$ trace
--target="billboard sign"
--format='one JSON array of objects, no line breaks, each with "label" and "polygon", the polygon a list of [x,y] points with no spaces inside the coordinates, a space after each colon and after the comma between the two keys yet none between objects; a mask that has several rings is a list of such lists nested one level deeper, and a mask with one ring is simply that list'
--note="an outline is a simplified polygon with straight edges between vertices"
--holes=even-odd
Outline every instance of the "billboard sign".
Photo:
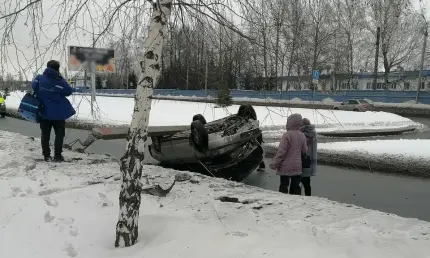
[{"label": "billboard sign", "polygon": [[96,72],[106,72],[110,73],[115,71],[115,62],[114,51],[113,49],[93,48],[89,47],[69,46],[69,52],[68,67],[70,71],[81,71],[86,69],[90,69],[91,64],[94,67]]}]

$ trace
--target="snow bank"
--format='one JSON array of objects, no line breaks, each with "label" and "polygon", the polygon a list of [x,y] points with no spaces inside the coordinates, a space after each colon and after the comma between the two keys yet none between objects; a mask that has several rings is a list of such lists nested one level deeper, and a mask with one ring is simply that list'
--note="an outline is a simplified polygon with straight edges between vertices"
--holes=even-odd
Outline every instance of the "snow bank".
[{"label": "snow bank", "polygon": [[399,140],[383,140],[361,141],[335,142],[319,144],[319,148],[326,150],[332,150],[346,152],[365,152],[371,155],[400,155],[406,157],[413,158],[417,158],[430,159],[430,140],[418,139],[420,140],[401,139]]},{"label": "snow bank", "polygon": [[[282,104],[280,103],[288,104],[292,103],[313,104],[323,104],[332,105],[336,103],[340,103],[329,97],[324,99],[320,101],[307,100],[303,100],[297,97],[290,100],[283,100],[267,98],[262,99],[258,98],[240,97],[236,97],[232,99],[235,101],[244,101],[252,103],[273,104]],[[368,102],[373,104],[378,107],[381,106],[395,107],[406,108],[404,107],[413,108],[426,109],[430,109],[430,105],[424,104],[421,103],[417,104],[412,100],[401,103],[393,103],[375,102],[369,99],[363,98]],[[153,97],[162,98],[168,98],[174,100],[176,99],[181,100],[215,100],[215,98],[210,96],[206,97],[188,96],[183,96],[161,95],[156,95]],[[286,95],[289,93],[283,93]]]},{"label": "snow bank", "polygon": [[[277,104],[299,104],[328,105],[328,108],[331,108],[334,103],[340,103],[329,97],[322,100],[321,101],[303,100],[297,97],[293,99],[289,100],[283,100],[268,98],[262,98],[237,97],[233,98],[234,101],[243,102],[255,103],[272,105]],[[406,108],[426,110],[430,111],[430,105],[420,103],[416,104],[414,100],[406,101],[402,103],[393,103],[375,102],[369,99],[364,98],[367,102],[374,104],[378,109],[383,107],[388,108]],[[158,94],[154,96],[156,98],[173,100],[204,101],[204,100],[213,101],[217,98],[209,95],[205,97],[190,96],[165,95]],[[132,94],[117,94],[101,93],[97,93],[98,96],[123,97],[132,98],[135,96]],[[75,94],[82,95],[89,95],[86,93],[84,94],[78,93]],[[282,94],[287,95],[288,93],[287,91]]]},{"label": "snow bank", "polygon": [[[269,135],[278,135],[283,134],[287,117],[293,113],[299,113],[308,118],[315,124],[318,132],[329,132],[341,130],[345,131],[352,130],[359,130],[373,128],[401,128],[407,126],[414,126],[421,127],[422,125],[411,120],[391,113],[379,112],[357,112],[294,108],[262,106],[254,106],[257,116],[260,121],[261,128]],[[240,105],[233,105],[226,108],[216,108],[216,104],[167,100],[153,100],[149,126],[156,126],[179,125],[189,125],[194,115],[198,113],[203,114],[207,121],[212,121],[237,112]],[[94,121],[90,112],[90,96],[76,95],[68,98],[77,110],[77,115],[73,118],[82,122],[117,125],[129,125],[131,121],[132,113],[134,106],[134,99],[130,98],[115,98],[98,96],[95,110],[99,115]],[[14,92],[7,99],[7,104],[8,108],[18,108],[23,93]]]},{"label": "snow bank", "polygon": [[133,247],[122,249],[113,248],[118,211],[119,182],[116,177],[119,173],[119,164],[103,156],[95,156],[66,152],[66,159],[76,159],[70,163],[53,163],[35,162],[33,158],[40,158],[39,142],[12,133],[0,132],[2,144],[0,154],[3,164],[0,168],[0,249],[3,257],[14,258],[40,257],[49,258],[74,257],[96,258],[101,257],[185,257],[190,258],[213,257],[283,257],[287,254],[296,257],[388,257],[392,258],[417,257],[427,257],[430,252],[430,223],[414,219],[409,219],[315,197],[306,197],[285,195],[219,179],[214,179],[199,175],[168,170],[153,166],[144,166],[144,173],[151,183],[169,183],[178,178],[172,191],[165,198],[143,195],[140,213],[139,242]]},{"label": "snow bank", "polygon": [[[339,103],[330,98],[326,98],[321,101],[303,100],[278,100],[267,98],[263,99],[257,98],[249,98],[246,97],[242,98],[233,98],[233,101],[238,104],[245,103],[250,103],[254,105],[281,106],[285,106],[287,105],[292,107],[309,108],[311,107],[319,109],[333,109],[333,104]],[[414,101],[410,101],[403,103],[392,103],[374,102],[368,99],[364,99],[375,106],[372,108],[376,111],[380,111],[398,114],[408,116],[430,116],[430,105],[422,104],[414,104]],[[155,98],[169,100],[174,100],[179,99],[185,101],[213,101],[216,99],[209,97],[203,98],[201,97],[175,96],[157,95],[153,97]]]},{"label": "snow bank", "polygon": [[[400,139],[402,140],[382,140],[354,141],[323,143],[318,143],[318,164],[330,164],[364,168],[374,171],[403,174],[422,177],[430,177],[430,140],[421,139],[411,140]],[[269,156],[273,156],[276,152],[280,142],[265,144],[265,148]]]}]

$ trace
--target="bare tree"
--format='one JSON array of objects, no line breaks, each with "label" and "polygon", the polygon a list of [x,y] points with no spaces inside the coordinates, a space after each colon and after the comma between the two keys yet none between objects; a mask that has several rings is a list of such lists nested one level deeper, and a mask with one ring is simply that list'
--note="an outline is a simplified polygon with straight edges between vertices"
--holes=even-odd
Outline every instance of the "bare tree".
[{"label": "bare tree", "polygon": [[380,27],[380,33],[381,49],[383,60],[385,87],[388,87],[389,82],[388,75],[392,68],[416,58],[419,44],[419,31],[416,25],[417,20],[416,13],[409,8],[411,4],[409,0],[373,0],[369,1],[369,9],[370,13],[369,28],[372,32],[376,31],[376,27]]},{"label": "bare tree", "polygon": [[[287,71],[287,76],[291,76],[295,65],[299,67],[300,59],[299,54],[300,50],[304,47],[303,29],[304,29],[306,20],[305,13],[302,7],[304,7],[299,0],[289,2],[287,17],[288,21],[287,24],[284,28],[283,33],[285,40],[290,47],[289,48],[288,66]],[[290,87],[289,81],[287,84],[287,91]],[[297,75],[300,76],[300,72],[298,70]]]},{"label": "bare tree", "polygon": [[[321,0],[310,0],[306,6],[307,13],[310,17],[307,26],[308,30],[306,30],[309,36],[308,40],[309,52],[309,60],[311,60],[311,65],[307,69],[315,70],[320,69],[323,63],[325,63],[330,54],[329,48],[329,43],[331,39],[334,32],[333,23],[333,9],[331,4],[329,1]],[[311,85],[311,77],[309,77],[309,85]]]},{"label": "bare tree", "polygon": [[345,54],[347,66],[347,72],[349,75],[348,84],[351,85],[352,83],[353,76],[356,70],[354,66],[355,62],[354,53],[354,47],[357,47],[356,41],[360,38],[360,36],[365,28],[365,10],[363,2],[359,1],[349,0],[343,0],[341,1],[334,1],[334,6],[336,9],[336,20],[339,30],[341,36],[345,39],[341,42],[345,44],[341,47],[342,51],[338,48],[335,49],[336,53],[340,52]]},{"label": "bare tree", "polygon": [[[60,52],[64,50],[64,44],[66,39],[73,36],[78,32],[87,30],[78,25],[77,19],[92,9],[96,9],[103,14],[97,18],[91,19],[94,29],[91,33],[93,39],[92,46],[114,35],[115,25],[120,19],[126,24],[131,23],[137,26],[128,28],[135,33],[128,33],[134,42],[142,42],[142,36],[146,29],[141,20],[145,15],[150,14],[150,21],[147,35],[141,44],[136,46],[141,50],[136,52],[138,61],[134,62],[134,67],[139,77],[132,120],[127,138],[127,145],[125,153],[119,162],[122,176],[121,189],[119,197],[120,207],[118,221],[116,227],[116,237],[115,246],[120,247],[134,245],[138,238],[138,225],[141,196],[142,192],[161,195],[167,194],[173,185],[165,191],[158,186],[144,188],[141,182],[143,167],[145,160],[145,148],[147,140],[147,130],[151,106],[153,90],[161,77],[161,68],[162,52],[171,15],[173,14],[174,20],[187,24],[192,20],[201,19],[219,24],[222,30],[231,30],[243,37],[250,39],[225,17],[224,13],[232,13],[238,16],[228,0],[193,0],[185,1],[161,0],[153,1],[123,0],[106,0],[104,5],[94,0],[81,0],[71,1],[61,0],[56,6],[59,11],[56,15],[60,16],[62,21],[58,23],[59,32],[46,48],[60,47]],[[25,4],[21,1],[15,0],[7,0],[10,2],[6,10],[1,12],[0,19],[4,21],[3,32],[3,42],[8,43],[13,34],[13,30],[19,15],[26,15],[31,18],[29,22],[34,30],[41,33],[43,24],[43,2],[39,0],[34,0]],[[38,48],[38,38],[34,38],[33,47]],[[34,53],[40,53],[39,48]],[[4,48],[2,54],[6,53]]]}]

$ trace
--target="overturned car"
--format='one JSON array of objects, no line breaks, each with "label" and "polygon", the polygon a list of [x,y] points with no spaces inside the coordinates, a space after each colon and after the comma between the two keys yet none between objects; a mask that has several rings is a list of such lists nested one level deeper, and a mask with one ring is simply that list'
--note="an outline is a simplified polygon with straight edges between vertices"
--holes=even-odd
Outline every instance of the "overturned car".
[{"label": "overturned car", "polygon": [[220,177],[236,181],[242,181],[263,163],[262,135],[255,111],[251,105],[241,105],[237,113],[208,123],[202,115],[198,114],[194,116],[190,126],[185,127],[181,126],[177,127],[160,127],[156,130],[150,130],[147,135],[151,138],[152,142],[149,146],[149,150],[153,158],[159,161],[161,166],[177,169],[182,169],[202,173],[216,177]]}]

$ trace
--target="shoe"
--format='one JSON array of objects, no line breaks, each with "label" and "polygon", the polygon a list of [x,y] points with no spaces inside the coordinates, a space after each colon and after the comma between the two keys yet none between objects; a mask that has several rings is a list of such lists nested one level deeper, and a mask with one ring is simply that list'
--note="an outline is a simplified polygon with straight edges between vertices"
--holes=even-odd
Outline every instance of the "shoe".
[{"label": "shoe", "polygon": [[50,162],[52,160],[51,156],[44,156],[44,161],[46,162]]},{"label": "shoe", "polygon": [[63,156],[61,155],[55,155],[54,158],[54,162],[64,162],[65,160]]}]

